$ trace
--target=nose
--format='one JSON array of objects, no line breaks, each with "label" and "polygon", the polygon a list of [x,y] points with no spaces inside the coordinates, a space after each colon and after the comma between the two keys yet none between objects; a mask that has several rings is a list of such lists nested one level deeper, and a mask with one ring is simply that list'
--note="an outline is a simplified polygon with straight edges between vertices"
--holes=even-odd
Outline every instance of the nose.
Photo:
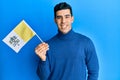
[{"label": "nose", "polygon": [[63,17],[61,22],[64,23],[65,22],[65,18]]}]

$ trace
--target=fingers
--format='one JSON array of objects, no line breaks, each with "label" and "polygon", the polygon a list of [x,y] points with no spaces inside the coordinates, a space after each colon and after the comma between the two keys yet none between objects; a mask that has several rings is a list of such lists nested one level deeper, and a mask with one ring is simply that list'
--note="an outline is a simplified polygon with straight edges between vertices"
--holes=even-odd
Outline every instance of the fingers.
[{"label": "fingers", "polygon": [[46,53],[49,49],[49,45],[46,43],[42,43],[38,45],[35,49],[35,53],[44,61],[46,60]]},{"label": "fingers", "polygon": [[47,43],[42,43],[38,45],[39,50],[40,49],[43,49],[48,50],[49,46]]},{"label": "fingers", "polygon": [[49,45],[46,43],[42,43],[40,44],[36,47],[35,51],[40,52],[49,50]]}]

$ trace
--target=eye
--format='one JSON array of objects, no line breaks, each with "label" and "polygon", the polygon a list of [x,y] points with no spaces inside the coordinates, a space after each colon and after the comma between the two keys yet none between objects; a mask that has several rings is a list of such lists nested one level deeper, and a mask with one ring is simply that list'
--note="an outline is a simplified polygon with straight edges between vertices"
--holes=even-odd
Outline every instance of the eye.
[{"label": "eye", "polygon": [[56,19],[60,19],[62,17],[60,16],[56,16]]},{"label": "eye", "polygon": [[65,15],[66,18],[70,18],[72,16],[69,15]]}]

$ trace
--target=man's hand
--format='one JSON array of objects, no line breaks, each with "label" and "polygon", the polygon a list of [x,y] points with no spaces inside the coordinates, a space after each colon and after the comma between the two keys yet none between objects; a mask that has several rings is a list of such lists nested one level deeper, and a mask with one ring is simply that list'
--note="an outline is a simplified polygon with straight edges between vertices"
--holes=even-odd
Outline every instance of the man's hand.
[{"label": "man's hand", "polygon": [[49,49],[49,45],[46,43],[42,43],[38,45],[35,49],[36,56],[37,54],[41,59],[42,61],[46,61],[46,53]]}]

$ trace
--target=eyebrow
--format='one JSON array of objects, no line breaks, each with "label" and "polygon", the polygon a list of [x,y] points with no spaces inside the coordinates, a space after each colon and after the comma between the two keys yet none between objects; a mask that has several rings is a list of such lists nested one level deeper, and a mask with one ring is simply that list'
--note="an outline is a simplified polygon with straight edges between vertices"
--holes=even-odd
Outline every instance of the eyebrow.
[{"label": "eyebrow", "polygon": [[72,16],[70,14],[66,14],[68,15],[64,15],[67,17]]},{"label": "eyebrow", "polygon": [[[67,15],[63,15],[66,17],[72,16],[69,14],[65,14]],[[63,17],[61,15],[57,15],[56,18]]]}]

